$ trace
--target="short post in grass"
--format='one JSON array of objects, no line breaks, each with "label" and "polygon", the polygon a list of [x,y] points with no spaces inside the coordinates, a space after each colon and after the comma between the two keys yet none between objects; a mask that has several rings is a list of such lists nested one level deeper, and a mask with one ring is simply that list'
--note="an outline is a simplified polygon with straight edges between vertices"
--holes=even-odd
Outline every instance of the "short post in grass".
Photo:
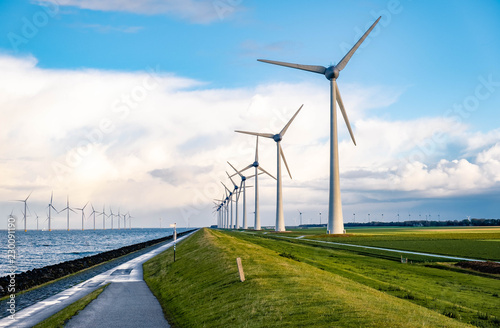
[{"label": "short post in grass", "polygon": [[238,257],[236,260],[238,268],[240,279],[241,282],[244,282],[245,280],[244,272],[243,269],[242,265],[241,258]]},{"label": "short post in grass", "polygon": [[173,248],[174,250],[174,256],[173,258],[175,263],[176,257],[176,241],[177,237],[176,232],[176,223],[172,223],[174,224],[169,224],[171,225],[169,226],[174,228],[173,236],[174,244]]}]

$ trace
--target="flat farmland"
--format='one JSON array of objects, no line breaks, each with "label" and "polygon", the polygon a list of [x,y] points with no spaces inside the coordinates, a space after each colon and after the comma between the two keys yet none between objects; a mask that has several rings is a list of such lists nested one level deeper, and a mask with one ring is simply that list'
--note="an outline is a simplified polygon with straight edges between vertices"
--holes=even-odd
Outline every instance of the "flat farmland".
[{"label": "flat farmland", "polygon": [[385,228],[357,229],[348,229],[348,237],[334,237],[315,233],[306,237],[314,239],[352,244],[427,253],[461,257],[484,260],[495,261],[500,261],[500,227],[469,227],[461,228],[412,228],[408,229],[404,228],[397,228],[389,229]]}]

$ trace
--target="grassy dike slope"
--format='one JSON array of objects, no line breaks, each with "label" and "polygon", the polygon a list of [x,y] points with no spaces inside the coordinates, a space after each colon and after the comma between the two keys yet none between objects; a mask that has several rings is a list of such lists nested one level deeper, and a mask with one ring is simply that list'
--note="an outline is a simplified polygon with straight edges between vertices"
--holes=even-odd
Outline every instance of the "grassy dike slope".
[{"label": "grassy dike slope", "polygon": [[[466,327],[466,325],[427,309],[389,295],[342,277],[301,262],[279,256],[276,252],[234,237],[219,231],[202,229],[178,246],[177,260],[174,264],[172,250],[168,250],[144,264],[144,278],[162,306],[170,324],[179,327],[381,327]],[[247,281],[239,282],[235,257],[241,257]]]}]

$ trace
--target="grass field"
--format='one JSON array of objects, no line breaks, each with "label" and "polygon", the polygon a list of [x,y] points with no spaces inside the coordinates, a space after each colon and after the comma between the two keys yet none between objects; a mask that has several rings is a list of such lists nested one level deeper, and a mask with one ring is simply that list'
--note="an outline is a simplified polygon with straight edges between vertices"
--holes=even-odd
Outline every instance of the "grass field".
[{"label": "grass field", "polygon": [[[423,228],[383,228],[354,228],[347,230],[347,236],[337,237],[330,235],[325,235],[324,229],[314,229],[294,230],[287,236],[305,236],[309,238],[320,240],[361,245],[404,250],[477,259],[495,261],[500,261],[500,227],[491,227]],[[441,261],[438,259],[426,258],[427,261]],[[423,259],[415,257],[415,261]]]},{"label": "grass field", "polygon": [[[465,327],[468,323],[481,327],[499,327],[500,305],[500,280],[476,276],[448,270],[436,264],[402,264],[396,261],[299,241],[280,239],[268,234],[253,234],[241,232],[225,232],[203,229],[182,243],[177,249],[177,261],[173,264],[171,249],[144,264],[145,280],[160,301],[169,322],[180,327],[401,327]],[[241,256],[247,280],[243,283],[239,281],[235,258]]]}]

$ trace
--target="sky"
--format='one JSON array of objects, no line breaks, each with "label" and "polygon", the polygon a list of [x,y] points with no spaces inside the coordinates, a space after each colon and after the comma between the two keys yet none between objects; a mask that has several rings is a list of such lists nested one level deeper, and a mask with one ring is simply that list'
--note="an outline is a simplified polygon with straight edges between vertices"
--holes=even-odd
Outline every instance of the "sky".
[{"label": "sky", "polygon": [[[237,130],[278,133],[301,105],[305,105],[290,127],[282,145],[293,179],[283,174],[283,196],[286,225],[299,224],[299,210],[304,223],[326,223],[328,208],[329,141],[329,87],[325,76],[258,62],[260,58],[304,64],[329,66],[337,64],[378,16],[381,20],[341,73],[337,82],[358,144],[354,146],[340,115],[338,124],[341,186],[344,222],[391,221],[413,219],[461,220],[469,216],[477,218],[500,218],[500,3],[496,1],[396,1],[286,1],[286,5],[268,1],[230,0],[148,0],[140,1],[50,0],[0,1],[0,210],[5,219],[12,212],[22,225],[23,202],[13,202],[29,197],[28,228],[47,226],[47,206],[53,193],[53,205],[59,210],[65,207],[68,196],[71,208],[87,205],[86,217],[94,210],[131,212],[133,227],[157,227],[175,222],[180,226],[205,226],[216,224],[212,201],[225,193],[221,182],[232,188],[225,171],[234,174],[227,161],[240,169],[254,162],[256,138],[233,132]],[[261,175],[259,182],[261,217],[263,226],[275,224],[276,181]],[[272,174],[276,175],[276,150],[274,141],[259,140],[259,163]],[[247,189],[247,218],[253,226],[254,190]],[[52,228],[66,228],[66,215],[54,214]],[[81,228],[79,214],[71,213],[71,229]]]}]

